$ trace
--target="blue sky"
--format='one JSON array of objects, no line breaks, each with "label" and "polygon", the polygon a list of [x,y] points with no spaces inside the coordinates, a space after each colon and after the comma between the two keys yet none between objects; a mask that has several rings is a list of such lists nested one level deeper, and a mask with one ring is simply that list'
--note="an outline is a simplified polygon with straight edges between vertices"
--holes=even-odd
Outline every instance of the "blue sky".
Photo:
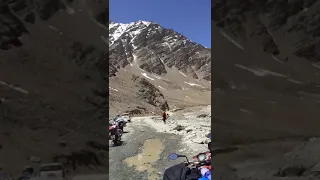
[{"label": "blue sky", "polygon": [[109,19],[115,22],[123,23],[127,23],[140,20],[149,21],[155,22],[166,28],[172,29],[182,34],[193,41],[201,44],[207,47],[211,47],[211,0],[109,0]]}]

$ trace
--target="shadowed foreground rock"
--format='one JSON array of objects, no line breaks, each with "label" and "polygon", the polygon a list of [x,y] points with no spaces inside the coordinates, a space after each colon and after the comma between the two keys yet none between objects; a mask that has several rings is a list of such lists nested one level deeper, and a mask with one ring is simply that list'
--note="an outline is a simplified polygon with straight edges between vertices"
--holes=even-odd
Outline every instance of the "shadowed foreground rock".
[{"label": "shadowed foreground rock", "polygon": [[[93,169],[87,167],[81,168],[82,173],[89,171],[97,172],[106,167],[106,148],[98,150],[97,144],[105,143],[106,129],[107,89],[105,85],[107,81],[107,68],[106,64],[108,55],[108,45],[100,38],[108,34],[107,30],[95,20],[96,15],[104,12],[107,7],[106,2],[92,1],[78,1],[48,0],[44,1],[28,0],[6,0],[0,2],[0,92],[1,96],[0,113],[0,144],[4,147],[0,148],[0,162],[4,170],[12,174],[20,174],[25,164],[51,163],[53,155],[65,152],[69,155],[65,157],[73,160],[79,158],[80,164],[95,164]],[[93,140],[97,143],[91,143],[89,150],[80,151],[89,147],[86,142]]]}]

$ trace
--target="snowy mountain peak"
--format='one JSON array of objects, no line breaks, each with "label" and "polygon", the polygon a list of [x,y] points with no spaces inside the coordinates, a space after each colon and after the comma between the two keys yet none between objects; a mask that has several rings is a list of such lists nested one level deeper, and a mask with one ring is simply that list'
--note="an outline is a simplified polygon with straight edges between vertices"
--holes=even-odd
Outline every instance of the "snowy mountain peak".
[{"label": "snowy mountain peak", "polygon": [[118,23],[110,21],[109,22],[109,46],[114,45],[112,44],[116,41],[123,35],[130,32],[134,32],[132,33],[130,33],[131,38],[134,38],[134,36],[138,35],[142,30],[146,28],[151,24],[153,24],[152,22],[139,20],[139,21],[128,23]]},{"label": "snowy mountain peak", "polygon": [[113,74],[119,69],[123,68],[128,65],[144,71],[160,75],[167,74],[169,69],[175,68],[187,75],[196,79],[200,79],[211,80],[211,53],[209,49],[199,44],[193,42],[174,30],[165,28],[156,23],[141,20],[136,22],[132,22],[127,24],[119,23],[109,23],[109,58],[111,66],[109,71]]},{"label": "snowy mountain peak", "polygon": [[149,26],[152,22],[139,20],[138,22],[137,20],[137,23],[147,25],[145,26]]}]

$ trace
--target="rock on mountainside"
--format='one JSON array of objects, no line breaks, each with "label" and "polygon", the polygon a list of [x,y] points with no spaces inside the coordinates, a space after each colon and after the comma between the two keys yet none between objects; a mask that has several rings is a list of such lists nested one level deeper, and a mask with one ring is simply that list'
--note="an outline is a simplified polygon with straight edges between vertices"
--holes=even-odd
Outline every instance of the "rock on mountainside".
[{"label": "rock on mountainside", "polygon": [[143,99],[150,104],[157,107],[161,107],[159,108],[164,111],[169,110],[169,108],[168,104],[163,95],[158,89],[144,78],[143,78],[136,76],[133,75],[132,80],[137,83],[137,85],[139,88],[138,97],[142,99]]},{"label": "rock on mountainside", "polygon": [[[194,89],[198,88],[201,91],[205,89],[209,92],[211,77],[211,50],[201,45],[191,41],[181,34],[171,29],[167,29],[154,22],[139,21],[126,24],[109,21],[109,75],[110,77],[118,76],[119,74],[132,73],[141,76],[152,83],[154,86],[162,92],[171,90],[155,81],[160,81],[174,90],[181,89],[185,90],[186,88],[173,81],[172,76],[177,76],[172,73],[176,72],[183,77],[179,81],[190,86]],[[200,84],[188,82],[187,78],[207,84],[206,88]],[[110,84],[112,86],[113,82],[111,77]]]},{"label": "rock on mountainside", "polygon": [[[81,171],[89,170],[89,166],[96,171],[104,169],[108,165],[105,144],[106,131],[105,130],[107,117],[105,115],[108,105],[107,100],[108,90],[105,86],[108,80],[107,69],[107,63],[108,53],[104,50],[109,47],[101,37],[106,36],[108,32],[106,27],[99,23],[99,15],[103,13],[107,7],[106,3],[101,1],[71,0],[47,0],[43,1],[31,0],[5,0],[0,2],[0,100],[0,143],[2,147],[0,151],[0,163],[5,170],[11,173],[20,173],[22,168],[34,157],[42,162],[49,162],[56,161],[63,162],[68,168],[72,165],[85,167]],[[87,33],[93,34],[88,38]],[[93,141],[96,146],[91,146]]]}]

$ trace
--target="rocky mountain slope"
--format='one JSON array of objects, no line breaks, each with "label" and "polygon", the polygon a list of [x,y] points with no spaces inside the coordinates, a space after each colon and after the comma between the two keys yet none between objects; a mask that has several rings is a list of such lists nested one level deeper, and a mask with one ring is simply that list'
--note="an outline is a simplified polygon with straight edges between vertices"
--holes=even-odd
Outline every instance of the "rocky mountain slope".
[{"label": "rocky mountain slope", "polygon": [[[109,21],[109,67],[110,87],[113,88],[119,84],[119,78],[122,79],[123,74],[133,74],[144,78],[155,86],[153,90],[158,90],[163,93],[166,100],[169,100],[177,90],[184,95],[176,98],[181,101],[178,104],[184,103],[187,95],[188,98],[192,91],[200,93],[206,100],[201,100],[197,102],[193,102],[197,97],[190,97],[191,104],[198,103],[208,104],[211,78],[211,50],[191,41],[181,34],[171,29],[164,28],[155,22],[139,21],[126,24]],[[168,105],[158,104],[156,108],[146,105],[141,106],[148,106],[149,111],[157,111]],[[138,99],[133,94],[131,99]],[[177,104],[172,101],[168,104]],[[119,111],[121,108],[113,108]],[[111,105],[111,109],[116,106]],[[190,92],[187,88],[192,89]],[[125,86],[133,86],[128,84]]]},{"label": "rocky mountain slope", "polygon": [[[107,7],[106,3],[101,1],[71,0],[47,0],[43,1],[29,0],[6,0],[0,2],[0,100],[0,164],[5,171],[15,174],[20,172],[25,165],[30,164],[36,167],[39,163],[62,162],[71,170],[85,172],[90,169],[94,171],[103,170],[108,163],[107,158],[107,151],[105,146],[107,102],[108,89],[104,86],[107,82],[107,63],[108,53],[105,51],[108,47],[107,43],[100,37],[107,36],[108,30],[104,25],[99,23]],[[93,34],[88,38],[87,33]]]},{"label": "rocky mountain slope", "polygon": [[[320,4],[318,2],[306,1],[301,5],[294,1],[287,2],[277,1],[255,1],[255,3],[248,1],[229,1],[214,1],[212,8],[214,24],[213,30],[212,52],[216,58],[212,63],[213,80],[212,81],[218,107],[214,110],[223,110],[223,104],[227,104],[229,98],[240,103],[244,107],[238,107],[237,111],[244,116],[255,119],[263,119],[264,124],[270,124],[277,121],[277,127],[282,126],[289,131],[288,125],[293,126],[299,129],[308,128],[310,124],[317,123],[317,117],[319,104],[320,86],[319,70],[317,66],[317,45],[316,24],[309,21],[316,21],[318,16],[317,10]],[[300,29],[292,29],[291,25],[297,23],[300,16],[305,16],[307,20],[300,24],[304,27]],[[305,123],[288,123],[299,119],[304,119]],[[308,134],[317,134],[316,131],[309,129]],[[314,40],[303,41],[307,36]],[[283,14],[273,15],[280,12],[279,8]],[[308,53],[306,46],[310,46]],[[226,96],[229,92],[233,96]],[[233,103],[232,108],[238,106]],[[240,111],[239,109],[246,109],[247,111]],[[299,7],[300,11],[293,8]],[[306,53],[297,53],[298,52],[306,51]],[[292,109],[298,109],[292,113]],[[254,102],[260,105],[253,105]],[[229,106],[228,110],[233,109]]]},{"label": "rocky mountain slope", "polygon": [[[236,175],[230,179],[280,179],[290,177],[290,179],[298,178],[303,179],[319,178],[315,175],[305,177],[304,171],[310,171],[309,163],[318,163],[307,160],[300,160],[305,152],[298,152],[295,158],[287,158],[287,154],[297,147],[307,143],[305,139],[319,136],[318,126],[320,125],[318,120],[320,104],[320,83],[318,62],[319,58],[319,33],[319,9],[320,3],[316,1],[268,1],[264,0],[248,1],[217,0],[212,2],[212,21],[214,25],[212,29],[212,52],[214,60],[212,64],[212,78],[213,89],[212,94],[214,101],[212,105],[213,110],[212,114],[213,122],[212,127],[215,134],[213,138],[213,143],[228,145],[235,145],[241,150],[217,157],[213,161],[233,166],[228,173]],[[281,174],[277,175],[277,169]]]}]

